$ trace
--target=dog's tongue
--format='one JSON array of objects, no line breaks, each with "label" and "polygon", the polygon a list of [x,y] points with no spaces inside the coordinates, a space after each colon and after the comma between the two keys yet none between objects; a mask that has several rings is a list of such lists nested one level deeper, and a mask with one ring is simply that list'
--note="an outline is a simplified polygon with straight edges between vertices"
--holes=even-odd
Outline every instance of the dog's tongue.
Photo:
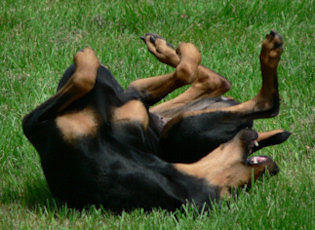
[{"label": "dog's tongue", "polygon": [[264,162],[268,160],[268,158],[263,156],[255,156],[251,158],[250,157],[250,161],[252,164],[256,164]]}]

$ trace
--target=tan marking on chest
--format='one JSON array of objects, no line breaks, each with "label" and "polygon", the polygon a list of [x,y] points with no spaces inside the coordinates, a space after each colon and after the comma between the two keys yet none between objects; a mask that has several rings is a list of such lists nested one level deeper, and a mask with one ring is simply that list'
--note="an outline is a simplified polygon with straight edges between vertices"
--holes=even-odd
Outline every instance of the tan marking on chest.
[{"label": "tan marking on chest", "polygon": [[137,100],[132,100],[119,107],[113,109],[111,122],[115,123],[124,122],[138,122],[143,125],[143,128],[146,129],[149,123],[149,119],[146,108],[144,107],[143,103]]},{"label": "tan marking on chest", "polygon": [[56,124],[58,128],[61,132],[64,139],[70,143],[74,142],[77,138],[84,136],[92,136],[96,134],[98,127],[97,115],[96,114],[94,110],[90,108],[87,108],[80,111],[67,113],[57,117],[56,120]]}]

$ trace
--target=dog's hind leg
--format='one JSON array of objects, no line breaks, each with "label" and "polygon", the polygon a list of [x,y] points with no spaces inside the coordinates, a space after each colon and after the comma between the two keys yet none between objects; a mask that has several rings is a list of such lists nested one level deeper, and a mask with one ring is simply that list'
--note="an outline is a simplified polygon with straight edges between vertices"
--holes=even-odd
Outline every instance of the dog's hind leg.
[{"label": "dog's hind leg", "polygon": [[181,160],[183,162],[192,162],[201,157],[215,148],[220,144],[228,141],[236,135],[240,130],[251,126],[254,119],[265,118],[276,116],[279,110],[279,99],[277,79],[277,67],[282,51],[282,39],[280,35],[272,31],[266,38],[262,46],[262,50],[260,55],[261,67],[263,81],[261,89],[254,98],[246,102],[240,104],[227,107],[215,108],[189,112],[184,112],[176,116],[166,123],[161,134],[161,144],[163,151],[162,158],[173,162]]},{"label": "dog's hind leg", "polygon": [[252,99],[243,103],[233,106],[216,109],[205,109],[205,110],[189,112],[181,114],[180,116],[174,119],[174,121],[180,119],[184,117],[190,117],[203,114],[208,114],[214,112],[228,112],[235,117],[243,118],[248,119],[253,119],[266,118],[273,117],[277,115],[279,111],[279,96],[278,89],[277,68],[280,58],[282,51],[283,51],[282,46],[283,43],[282,38],[277,32],[271,31],[270,34],[266,35],[266,39],[263,41],[262,48],[260,55],[260,59],[262,76],[262,85],[260,90],[256,96]]}]

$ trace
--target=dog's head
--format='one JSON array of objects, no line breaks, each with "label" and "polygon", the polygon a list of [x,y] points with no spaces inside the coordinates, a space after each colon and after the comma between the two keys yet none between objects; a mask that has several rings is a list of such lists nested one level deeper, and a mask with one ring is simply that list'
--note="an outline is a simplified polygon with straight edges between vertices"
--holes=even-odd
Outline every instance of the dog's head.
[{"label": "dog's head", "polygon": [[192,175],[205,179],[212,185],[221,189],[221,196],[231,195],[230,194],[231,189],[246,187],[250,187],[251,183],[261,177],[267,172],[271,175],[275,175],[280,171],[279,168],[270,156],[261,155],[251,156],[251,154],[259,149],[259,143],[262,143],[266,146],[278,142],[280,143],[284,141],[289,137],[290,133],[283,130],[279,130],[260,134],[253,130],[249,129],[243,129],[230,141],[221,145],[198,162],[191,164],[178,164],[176,165],[180,170]]},{"label": "dog's head", "polygon": [[251,154],[259,149],[259,143],[264,143],[267,141],[271,142],[279,139],[279,135],[282,137],[281,142],[287,139],[290,135],[288,132],[281,130],[275,133],[271,132],[265,135],[259,135],[256,131],[249,129],[244,129],[239,132],[232,140],[220,146],[210,154],[213,162],[217,162],[217,165],[213,167],[217,173],[211,173],[211,178],[209,178],[209,182],[220,187],[222,191],[221,196],[229,195],[232,188],[250,187],[252,182],[262,177],[267,172],[272,176],[277,174],[280,170],[277,165],[271,157],[264,155],[259,155],[251,156]]}]

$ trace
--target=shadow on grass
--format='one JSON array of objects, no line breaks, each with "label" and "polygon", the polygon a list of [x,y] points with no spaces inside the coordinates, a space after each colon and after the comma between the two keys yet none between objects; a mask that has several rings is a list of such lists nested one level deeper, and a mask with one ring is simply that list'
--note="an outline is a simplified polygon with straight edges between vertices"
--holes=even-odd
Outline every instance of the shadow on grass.
[{"label": "shadow on grass", "polygon": [[[59,200],[53,197],[44,178],[38,178],[31,181],[25,181],[24,186],[16,187],[10,187],[2,191],[0,199],[0,203],[5,204],[10,204],[14,203],[21,207],[34,213],[38,213],[46,215],[51,215],[57,217],[63,216],[64,217],[69,217],[75,213],[80,216],[80,215],[88,213],[93,214],[97,213],[103,216],[109,216],[113,215],[118,217],[127,213],[131,215],[150,215],[151,213],[158,212],[162,214],[172,215],[175,219],[180,219],[188,216],[192,218],[200,218],[200,216],[206,216],[208,215],[206,210],[201,210],[192,204],[186,204],[174,211],[169,211],[158,208],[152,208],[152,210],[146,210],[139,208],[132,210],[115,211],[111,210],[106,210],[102,205],[88,205],[81,209],[73,208],[69,207],[66,203]],[[214,203],[214,210],[218,209],[219,205]]]},{"label": "shadow on grass", "polygon": [[[32,212],[45,214],[49,214],[55,216],[61,216],[67,217],[73,214],[80,215],[86,213],[98,213],[105,216],[114,215],[118,215],[119,216],[126,212],[129,213],[137,213],[142,215],[151,213],[156,211],[166,214],[164,213],[172,214],[173,218],[180,219],[188,216],[192,218],[199,218],[202,216],[207,216],[214,213],[218,215],[238,206],[237,202],[240,197],[245,198],[249,195],[246,188],[235,190],[231,199],[222,200],[218,203],[212,203],[212,208],[209,210],[201,210],[192,204],[187,204],[174,211],[168,211],[158,208],[154,208],[150,211],[141,209],[142,208],[127,211],[117,212],[106,210],[101,206],[91,205],[87,206],[82,209],[71,208],[65,203],[53,197],[44,178],[38,178],[34,180],[28,180],[21,186],[8,187],[2,191],[0,198],[0,203],[5,204],[10,204],[14,203]],[[251,188],[255,191],[261,187],[262,181],[260,181]],[[269,178],[271,175],[264,175]]]},{"label": "shadow on grass", "polygon": [[2,191],[0,201],[4,204],[16,203],[30,210],[35,211],[43,208],[47,209],[51,211],[55,211],[63,207],[65,205],[53,197],[49,190],[48,186],[44,178],[39,178],[34,180],[25,182],[24,186],[8,187]]},{"label": "shadow on grass", "polygon": [[104,216],[109,216],[114,214],[119,214],[121,213],[116,213],[109,210],[105,210],[102,206],[88,205],[84,208],[80,209],[69,207],[67,203],[61,201],[57,198],[53,197],[46,182],[44,178],[38,178],[34,180],[29,180],[25,181],[24,185],[11,187],[8,187],[0,192],[0,204],[8,205],[15,204],[19,206],[32,212],[47,215],[51,215],[57,217],[68,217],[75,214],[79,216],[86,213],[96,213],[100,214]]}]

